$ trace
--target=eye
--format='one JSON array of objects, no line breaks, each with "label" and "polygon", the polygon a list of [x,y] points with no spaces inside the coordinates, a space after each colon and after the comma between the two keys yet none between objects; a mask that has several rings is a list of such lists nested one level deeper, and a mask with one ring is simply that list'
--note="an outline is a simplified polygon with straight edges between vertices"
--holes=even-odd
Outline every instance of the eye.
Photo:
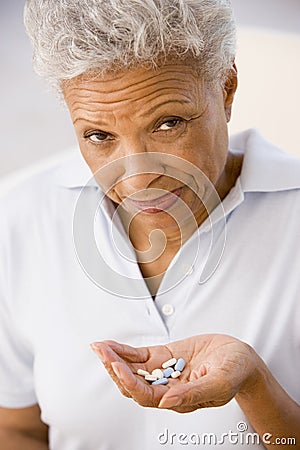
[{"label": "eye", "polygon": [[176,139],[187,131],[188,120],[181,117],[174,117],[169,117],[161,118],[159,122],[158,120],[153,131],[159,139]]},{"label": "eye", "polygon": [[113,137],[109,134],[105,132],[99,131],[93,131],[84,135],[84,138],[94,143],[99,143],[108,141],[113,139]]},{"label": "eye", "polygon": [[158,128],[158,130],[163,131],[167,131],[175,128],[181,124],[182,123],[182,119],[177,118],[173,118],[167,120],[162,123],[161,124]]}]

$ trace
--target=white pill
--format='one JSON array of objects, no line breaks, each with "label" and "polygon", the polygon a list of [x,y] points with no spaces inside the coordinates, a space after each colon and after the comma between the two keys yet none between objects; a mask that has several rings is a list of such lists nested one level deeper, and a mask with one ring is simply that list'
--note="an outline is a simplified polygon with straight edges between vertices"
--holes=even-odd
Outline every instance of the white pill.
[{"label": "white pill", "polygon": [[158,379],[162,379],[164,376],[163,371],[160,369],[154,369],[151,373],[151,375],[158,377],[156,378]]},{"label": "white pill", "polygon": [[156,381],[157,379],[157,377],[153,375],[149,374],[145,376],[145,380],[150,381]]},{"label": "white pill", "polygon": [[145,370],[141,369],[138,369],[137,372],[138,375],[144,376],[149,375],[149,372]]},{"label": "white pill", "polygon": [[173,373],[172,371],[171,377],[174,378],[178,378],[181,374],[181,372],[179,371],[174,371]]},{"label": "white pill", "polygon": [[166,361],[162,364],[162,368],[165,369],[172,366],[176,364],[177,361],[176,358],[171,358],[173,359],[170,359]]}]

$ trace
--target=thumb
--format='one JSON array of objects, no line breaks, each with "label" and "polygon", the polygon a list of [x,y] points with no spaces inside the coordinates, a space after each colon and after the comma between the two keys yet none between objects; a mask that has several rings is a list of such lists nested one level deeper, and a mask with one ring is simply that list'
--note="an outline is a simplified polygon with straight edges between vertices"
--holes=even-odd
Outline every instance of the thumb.
[{"label": "thumb", "polygon": [[229,393],[229,384],[221,374],[208,374],[198,379],[182,384],[176,384],[167,391],[162,398],[159,404],[159,408],[164,408],[185,407],[183,406],[191,407],[195,406],[202,407],[209,406],[210,403],[226,404],[232,397]]}]

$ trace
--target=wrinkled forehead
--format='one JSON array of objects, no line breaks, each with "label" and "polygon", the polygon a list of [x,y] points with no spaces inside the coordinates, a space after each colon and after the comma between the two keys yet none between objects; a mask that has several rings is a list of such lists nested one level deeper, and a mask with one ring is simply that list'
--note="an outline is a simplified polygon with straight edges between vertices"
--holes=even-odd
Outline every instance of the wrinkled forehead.
[{"label": "wrinkled forehead", "polygon": [[115,72],[110,72],[105,74],[89,73],[84,74],[63,83],[63,91],[66,102],[72,114],[78,115],[83,109],[87,109],[91,112],[101,109],[102,111],[119,110],[124,107],[129,107],[138,110],[146,108],[150,115],[158,106],[162,106],[170,102],[185,105],[193,105],[197,108],[201,108],[205,100],[207,90],[212,88],[199,75],[192,65],[178,64],[168,64],[156,69],[150,69],[142,67]]}]

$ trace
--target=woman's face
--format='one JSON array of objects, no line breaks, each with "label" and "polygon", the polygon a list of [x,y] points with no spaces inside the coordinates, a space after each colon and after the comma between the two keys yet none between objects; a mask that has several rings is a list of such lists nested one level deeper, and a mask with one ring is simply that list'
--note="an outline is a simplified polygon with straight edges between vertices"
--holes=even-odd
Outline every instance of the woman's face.
[{"label": "woman's face", "polygon": [[[217,186],[223,178],[228,154],[228,140],[227,123],[230,117],[231,106],[236,86],[235,73],[233,82],[227,84],[228,88],[219,86],[213,87],[204,83],[192,66],[183,64],[169,64],[156,71],[140,68],[100,77],[78,77],[64,83],[63,90],[66,102],[71,114],[82,154],[94,174],[108,163],[116,162],[105,176],[105,183],[111,187],[107,194],[116,204],[122,203],[126,208],[131,206],[138,210],[144,220],[153,222],[160,228],[168,223],[167,211],[179,196],[194,214],[200,206],[199,199],[191,187],[194,182],[198,191],[203,191],[200,180],[195,181],[188,165],[180,165],[181,159],[190,162],[206,175],[213,185]],[[149,153],[157,157],[156,161],[148,159]],[[96,179],[101,186],[101,169]],[[163,152],[164,158],[159,157]]]}]

